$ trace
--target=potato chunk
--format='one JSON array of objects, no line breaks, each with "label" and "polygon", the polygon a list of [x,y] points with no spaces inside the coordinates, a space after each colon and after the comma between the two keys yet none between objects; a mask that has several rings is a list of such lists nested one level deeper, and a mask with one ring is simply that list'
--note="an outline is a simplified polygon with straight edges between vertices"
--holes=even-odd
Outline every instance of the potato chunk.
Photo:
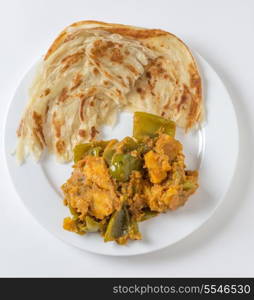
[{"label": "potato chunk", "polygon": [[176,157],[179,152],[182,151],[182,147],[181,143],[172,137],[166,134],[161,134],[158,139],[155,146],[155,151],[160,154],[169,156],[168,157],[169,161],[173,161]]},{"label": "potato chunk", "polygon": [[167,172],[171,169],[167,155],[159,154],[153,151],[148,151],[150,152],[146,153],[144,157],[145,161],[145,165],[148,170],[149,175],[152,183],[159,183],[164,180],[167,176]]}]

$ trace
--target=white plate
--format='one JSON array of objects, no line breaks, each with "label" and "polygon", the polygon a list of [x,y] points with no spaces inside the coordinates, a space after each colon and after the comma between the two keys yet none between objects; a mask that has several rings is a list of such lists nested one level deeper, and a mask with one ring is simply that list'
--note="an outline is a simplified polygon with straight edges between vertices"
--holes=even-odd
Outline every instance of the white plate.
[{"label": "white plate", "polygon": [[[151,252],[173,244],[182,239],[194,231],[207,221],[221,202],[230,185],[231,179],[233,175],[238,153],[238,128],[235,114],[230,97],[219,77],[204,59],[196,54],[202,75],[205,94],[206,116],[206,122],[204,128],[186,135],[178,129],[177,135],[183,144],[188,168],[198,168],[200,175],[200,187],[195,195],[191,197],[185,206],[175,211],[164,214],[140,224],[140,229],[143,236],[143,241],[134,241],[125,246],[120,246],[112,242],[104,243],[101,237],[97,234],[89,234],[81,236],[68,232],[62,229],[63,218],[69,215],[68,209],[63,205],[60,186],[71,175],[71,165],[56,163],[53,157],[48,157],[38,164],[29,159],[20,167],[16,165],[15,157],[11,155],[16,145],[16,136],[15,132],[23,110],[27,101],[27,90],[34,72],[35,66],[28,71],[18,87],[9,109],[5,131],[5,147],[6,159],[11,178],[17,192],[27,208],[39,223],[55,236],[76,247],[95,253],[120,256],[141,254]],[[122,113],[115,128],[103,128],[103,138],[122,138],[132,133],[132,116],[127,113]]]}]

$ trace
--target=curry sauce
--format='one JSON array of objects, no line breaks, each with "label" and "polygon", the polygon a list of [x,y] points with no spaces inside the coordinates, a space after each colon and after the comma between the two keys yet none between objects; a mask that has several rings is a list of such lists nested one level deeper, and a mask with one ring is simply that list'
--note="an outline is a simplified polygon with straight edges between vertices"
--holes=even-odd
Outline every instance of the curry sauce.
[{"label": "curry sauce", "polygon": [[129,240],[140,240],[142,236],[138,228],[138,223],[170,210],[174,210],[183,205],[198,187],[198,171],[185,170],[183,148],[180,142],[175,139],[175,126],[173,122],[157,116],[137,111],[134,115],[134,128],[133,137],[127,137],[121,141],[114,140],[106,141],[97,141],[76,146],[74,150],[74,169],[72,175],[62,187],[65,198],[64,203],[69,206],[72,217],[65,218],[63,227],[67,230],[81,234],[92,232],[98,232],[104,237],[104,241],[115,241],[119,244],[124,244]]}]

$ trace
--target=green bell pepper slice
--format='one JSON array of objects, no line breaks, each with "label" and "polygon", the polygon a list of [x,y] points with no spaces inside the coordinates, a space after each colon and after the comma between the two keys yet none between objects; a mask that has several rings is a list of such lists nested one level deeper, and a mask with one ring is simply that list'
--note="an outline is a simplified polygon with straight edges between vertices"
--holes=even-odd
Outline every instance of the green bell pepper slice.
[{"label": "green bell pepper slice", "polygon": [[138,171],[142,170],[143,163],[141,158],[132,156],[130,153],[122,154],[124,153],[115,153],[112,158],[109,168],[110,175],[118,181],[123,181],[123,182],[128,180],[133,170],[134,171]]},{"label": "green bell pepper slice", "polygon": [[104,240],[105,242],[109,241],[113,241],[127,234],[130,222],[130,217],[127,209],[124,205],[120,210],[115,212],[111,217],[107,226],[107,228],[104,236]]},{"label": "green bell pepper slice", "polygon": [[150,137],[154,137],[159,133],[157,132],[161,131],[173,137],[175,136],[175,132],[176,128],[175,122],[156,115],[144,112],[135,112],[134,114],[133,135],[136,139],[142,139],[147,136]]}]

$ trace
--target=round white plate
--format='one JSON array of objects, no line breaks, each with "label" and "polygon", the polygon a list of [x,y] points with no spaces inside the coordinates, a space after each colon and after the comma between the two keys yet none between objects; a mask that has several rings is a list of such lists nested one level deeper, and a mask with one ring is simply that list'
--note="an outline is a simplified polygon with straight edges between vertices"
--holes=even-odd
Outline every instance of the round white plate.
[{"label": "round white plate", "polygon": [[[10,175],[17,192],[27,208],[39,223],[49,231],[62,240],[79,248],[95,253],[120,256],[141,254],[151,252],[173,244],[182,239],[194,231],[207,221],[221,202],[229,187],[236,163],[238,151],[238,128],[235,114],[230,97],[219,77],[211,67],[203,58],[195,54],[203,79],[204,95],[206,110],[206,121],[202,129],[190,133],[186,135],[179,129],[176,135],[184,145],[184,150],[186,157],[187,167],[191,169],[198,168],[200,176],[200,188],[188,201],[185,206],[180,208],[176,211],[166,213],[140,224],[140,230],[143,236],[142,241],[133,241],[125,246],[120,246],[113,242],[105,243],[99,234],[89,234],[82,236],[68,232],[62,229],[63,218],[70,215],[68,209],[63,205],[60,187],[71,174],[71,164],[57,164],[53,157],[49,156],[39,163],[34,163],[30,157],[21,167],[17,165],[15,158],[12,154],[16,144],[16,130],[23,110],[27,101],[27,91],[35,70],[34,65],[24,77],[17,89],[9,109],[5,131],[5,147],[6,159]],[[104,127],[102,138],[122,138],[132,134],[132,115],[127,113],[121,113],[117,125],[113,128]]]}]

